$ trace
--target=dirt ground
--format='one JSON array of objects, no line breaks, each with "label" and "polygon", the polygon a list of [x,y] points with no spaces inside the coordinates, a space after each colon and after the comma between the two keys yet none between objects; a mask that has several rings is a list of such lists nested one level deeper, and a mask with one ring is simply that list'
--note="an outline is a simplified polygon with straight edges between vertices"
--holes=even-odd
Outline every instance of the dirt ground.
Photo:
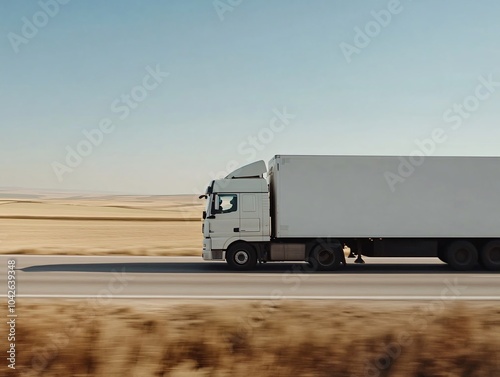
[{"label": "dirt ground", "polygon": [[[2,365],[2,376],[59,376],[139,377],[168,376],[176,377],[235,376],[318,376],[451,377],[500,377],[500,309],[496,303],[469,303],[435,302],[431,303],[298,301],[164,301],[92,300],[78,301],[21,299],[18,303],[18,312],[16,341],[17,369],[13,372]],[[0,333],[5,334],[8,329],[2,320]]]}]

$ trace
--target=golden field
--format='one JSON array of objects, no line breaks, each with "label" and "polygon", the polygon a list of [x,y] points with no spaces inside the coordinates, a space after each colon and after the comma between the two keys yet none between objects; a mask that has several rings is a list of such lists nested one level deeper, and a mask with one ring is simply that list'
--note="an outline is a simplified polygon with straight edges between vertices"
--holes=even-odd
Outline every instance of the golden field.
[{"label": "golden field", "polygon": [[164,196],[75,196],[50,194],[44,195],[9,195],[0,191],[0,254],[131,255],[177,256],[186,255],[201,255],[202,242],[201,227],[201,214],[204,208],[205,202],[192,195]]},{"label": "golden field", "polygon": [[[16,344],[17,368],[14,372],[2,366],[3,376],[81,377],[86,376],[109,377],[153,377],[263,376],[353,377],[372,376],[398,377],[500,377],[500,309],[496,303],[468,303],[436,302],[432,303],[289,301],[206,301],[202,303],[191,301],[139,301],[114,300],[110,302],[89,301],[35,300],[24,299],[18,303],[17,335]],[[0,332],[7,333],[6,324],[2,321]]]}]

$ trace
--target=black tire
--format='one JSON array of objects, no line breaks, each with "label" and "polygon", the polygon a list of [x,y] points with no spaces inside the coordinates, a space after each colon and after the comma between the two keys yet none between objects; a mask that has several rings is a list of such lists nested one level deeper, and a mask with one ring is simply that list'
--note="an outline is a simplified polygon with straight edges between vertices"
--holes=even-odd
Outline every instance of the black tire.
[{"label": "black tire", "polygon": [[478,261],[478,252],[475,245],[468,241],[463,240],[459,241],[456,241],[450,244],[447,248],[445,255],[447,262],[454,270],[463,271],[471,270],[477,265]]},{"label": "black tire", "polygon": [[343,251],[341,245],[318,244],[312,251],[309,260],[315,270],[324,271],[331,271],[339,269],[340,266],[343,261]]},{"label": "black tire", "polygon": [[481,251],[480,258],[481,263],[486,269],[494,271],[500,271],[500,240],[494,240],[489,242],[483,247]]},{"label": "black tire", "polygon": [[446,251],[441,249],[441,247],[439,251],[438,249],[438,252],[437,256],[442,262],[447,263],[448,263],[446,259]]},{"label": "black tire", "polygon": [[239,242],[239,243],[230,246],[226,253],[226,261],[232,269],[241,271],[254,269],[257,264],[257,254],[255,250],[251,245],[244,243]]}]

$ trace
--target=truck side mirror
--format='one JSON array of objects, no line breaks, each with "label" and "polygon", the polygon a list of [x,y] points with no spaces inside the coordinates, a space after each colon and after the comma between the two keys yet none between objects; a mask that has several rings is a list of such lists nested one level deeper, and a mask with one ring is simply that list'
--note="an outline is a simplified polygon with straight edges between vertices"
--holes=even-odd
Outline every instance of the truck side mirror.
[{"label": "truck side mirror", "polygon": [[205,211],[203,211],[203,219],[206,219],[207,215],[207,212]]},{"label": "truck side mirror", "polygon": [[214,208],[216,212],[218,212],[220,208],[219,197],[218,195],[215,195],[214,200]]}]

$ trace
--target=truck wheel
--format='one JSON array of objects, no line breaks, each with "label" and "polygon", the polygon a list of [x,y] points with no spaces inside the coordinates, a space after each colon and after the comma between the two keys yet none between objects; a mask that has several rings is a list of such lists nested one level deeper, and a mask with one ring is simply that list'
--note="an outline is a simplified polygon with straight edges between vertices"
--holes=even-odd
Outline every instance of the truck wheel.
[{"label": "truck wheel", "polygon": [[455,241],[449,245],[446,251],[445,257],[448,264],[455,270],[464,271],[473,269],[477,265],[478,259],[478,253],[476,247],[472,243],[468,241],[463,240],[461,241]]},{"label": "truck wheel", "polygon": [[253,247],[248,244],[244,243],[236,243],[238,244],[231,245],[227,251],[226,256],[226,261],[231,268],[235,270],[250,270],[256,267],[257,261],[257,256],[255,251]]},{"label": "truck wheel", "polygon": [[486,269],[494,271],[500,271],[500,240],[494,240],[489,242],[482,248],[480,258],[481,263]]},{"label": "truck wheel", "polygon": [[322,271],[330,271],[337,270],[340,266],[343,259],[341,254],[343,251],[338,247],[327,245],[317,245],[311,253],[310,262],[315,269]]},{"label": "truck wheel", "polygon": [[446,256],[446,252],[445,250],[441,250],[441,247],[440,250],[439,250],[437,255],[440,260],[445,263],[447,263]]}]

